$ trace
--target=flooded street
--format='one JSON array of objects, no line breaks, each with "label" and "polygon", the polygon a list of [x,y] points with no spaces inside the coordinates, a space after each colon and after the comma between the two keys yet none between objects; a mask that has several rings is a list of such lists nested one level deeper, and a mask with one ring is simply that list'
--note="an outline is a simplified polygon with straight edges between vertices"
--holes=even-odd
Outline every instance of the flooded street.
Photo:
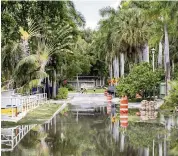
[{"label": "flooded street", "polygon": [[[115,156],[119,155],[124,156],[166,156],[177,155],[178,151],[177,147],[178,145],[178,116],[174,115],[168,116],[158,113],[158,117],[150,122],[150,120],[144,120],[143,122],[141,117],[131,117],[128,121],[128,125],[124,129],[121,125],[121,121],[120,117],[116,117],[115,121],[111,121],[113,112],[117,113],[118,108],[112,107],[111,110],[111,114],[107,114],[107,107],[99,107],[92,110],[92,106],[88,106],[88,108],[84,110],[78,106],[73,107],[69,109],[74,111],[65,112],[57,115],[51,120],[42,125],[19,126],[11,128],[1,128],[1,134],[2,156],[73,156]],[[75,110],[79,110],[78,114]]]}]

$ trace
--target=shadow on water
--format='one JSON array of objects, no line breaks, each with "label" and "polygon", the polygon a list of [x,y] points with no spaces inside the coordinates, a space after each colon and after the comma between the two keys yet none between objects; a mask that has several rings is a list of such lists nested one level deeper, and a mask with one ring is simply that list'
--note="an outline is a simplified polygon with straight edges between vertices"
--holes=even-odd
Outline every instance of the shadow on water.
[{"label": "shadow on water", "polygon": [[[161,114],[158,115],[157,119],[151,119],[156,122],[150,122],[146,120],[142,121],[142,117],[136,118],[138,120],[128,120],[128,124],[125,128],[120,126],[121,122],[118,115],[118,109],[114,104],[114,107],[111,103],[110,107],[106,106],[96,108],[92,106],[85,107],[85,108],[77,106],[71,108],[72,112],[65,112],[57,115],[51,120],[41,125],[19,126],[12,128],[3,128],[1,134],[2,156],[119,156],[117,155],[126,156],[174,156],[178,155],[178,116],[174,115],[168,116]],[[113,116],[116,117],[113,121]],[[78,114],[76,110],[76,109],[78,109]]]}]

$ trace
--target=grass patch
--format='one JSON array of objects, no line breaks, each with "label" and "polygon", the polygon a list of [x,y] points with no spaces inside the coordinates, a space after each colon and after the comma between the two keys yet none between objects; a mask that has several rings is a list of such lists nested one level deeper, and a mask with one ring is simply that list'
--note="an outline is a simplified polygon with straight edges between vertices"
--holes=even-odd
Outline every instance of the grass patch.
[{"label": "grass patch", "polygon": [[2,127],[7,127],[19,125],[23,125],[36,124],[41,124],[43,123],[51,117],[61,106],[62,105],[54,104],[45,104],[41,106],[40,106],[34,110],[30,111],[25,117],[16,123],[12,122],[2,121],[1,124]]}]

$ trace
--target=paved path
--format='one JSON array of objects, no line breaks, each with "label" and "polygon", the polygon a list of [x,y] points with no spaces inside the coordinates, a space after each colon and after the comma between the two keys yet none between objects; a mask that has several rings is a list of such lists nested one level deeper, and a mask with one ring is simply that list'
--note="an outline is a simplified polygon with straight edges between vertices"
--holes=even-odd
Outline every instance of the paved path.
[{"label": "paved path", "polygon": [[[89,93],[85,94],[77,93],[69,93],[69,96],[70,98],[73,97],[69,102],[70,103],[73,105],[82,105],[83,107],[87,106],[86,107],[90,105],[95,106],[103,106],[108,104],[106,96],[105,97],[103,93],[95,93],[97,94]],[[129,103],[129,108],[140,108],[141,104],[140,102],[137,102],[133,103]],[[158,100],[157,102],[157,106],[158,108],[163,104],[163,100]],[[111,100],[113,101],[112,102],[116,104],[119,104],[119,98],[115,98]]]}]

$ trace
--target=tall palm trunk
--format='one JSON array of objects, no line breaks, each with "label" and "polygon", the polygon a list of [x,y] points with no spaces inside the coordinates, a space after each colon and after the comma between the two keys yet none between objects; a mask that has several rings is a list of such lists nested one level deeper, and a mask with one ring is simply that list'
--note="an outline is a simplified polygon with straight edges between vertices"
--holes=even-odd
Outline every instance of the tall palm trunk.
[{"label": "tall palm trunk", "polygon": [[162,142],[159,142],[158,146],[159,156],[163,156],[163,155]]},{"label": "tall palm trunk", "polygon": [[116,71],[117,73],[116,64],[116,57],[115,55],[113,62],[113,66],[114,78],[116,77]]},{"label": "tall palm trunk", "polygon": [[158,65],[161,69],[162,67],[162,44],[161,39],[159,43],[159,48],[158,61]]},{"label": "tall palm trunk", "polygon": [[115,77],[119,78],[119,59],[118,56],[116,60],[117,66],[116,65],[117,68],[117,76]]},{"label": "tall palm trunk", "polygon": [[134,57],[134,62],[136,65],[137,61],[137,56],[135,52]]},{"label": "tall palm trunk", "polygon": [[174,60],[172,60],[172,73],[174,73],[175,67]]},{"label": "tall palm trunk", "polygon": [[144,62],[148,62],[149,64],[149,48],[148,43],[146,43],[143,50],[143,60]]},{"label": "tall palm trunk", "polygon": [[109,69],[110,79],[114,78],[113,77],[113,71],[112,62],[112,58],[110,62]]},{"label": "tall palm trunk", "polygon": [[142,62],[143,60],[143,54],[144,54],[139,48],[138,50],[139,62]]},{"label": "tall palm trunk", "polygon": [[[41,62],[40,72],[41,70],[41,72],[45,72],[45,68],[47,63],[47,59],[46,61]],[[43,79],[42,77],[39,81],[38,85],[40,85]]]},{"label": "tall palm trunk", "polygon": [[52,97],[55,98],[56,98],[56,70],[54,68],[53,73],[53,86],[52,84],[53,88]]},{"label": "tall palm trunk", "polygon": [[121,76],[124,76],[124,66],[125,62],[124,57],[124,53],[120,53],[120,59],[121,67],[120,65]]},{"label": "tall palm trunk", "polygon": [[29,51],[29,47],[28,40],[27,39],[23,39],[22,42],[22,46],[24,57],[29,56],[30,55]]},{"label": "tall palm trunk", "polygon": [[166,74],[165,78],[166,84],[166,95],[168,95],[170,88],[170,86],[168,82],[170,81],[170,65],[169,50],[169,42],[168,35],[167,26],[165,23],[164,28],[165,37],[164,52],[164,59],[165,65],[166,69],[165,67]]},{"label": "tall palm trunk", "polygon": [[119,61],[117,56],[114,57],[113,66],[114,74],[114,78],[118,78],[119,76]]}]

